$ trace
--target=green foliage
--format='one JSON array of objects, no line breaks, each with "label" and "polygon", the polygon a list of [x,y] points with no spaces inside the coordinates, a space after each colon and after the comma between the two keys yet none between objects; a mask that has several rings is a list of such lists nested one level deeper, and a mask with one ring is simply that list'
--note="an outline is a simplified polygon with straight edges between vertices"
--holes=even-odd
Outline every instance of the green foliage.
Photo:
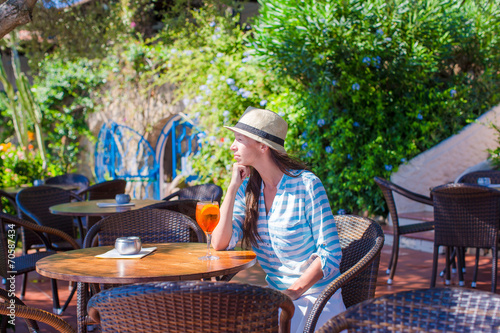
[{"label": "green foliage", "polygon": [[28,184],[32,184],[33,180],[38,179],[42,179],[47,176],[55,175],[63,173],[63,171],[57,163],[49,164],[45,172],[43,168],[43,161],[38,153],[33,148],[31,144],[23,148],[13,145],[9,142],[0,144],[0,187],[18,186]]},{"label": "green foliage", "polygon": [[[68,6],[64,8],[55,8],[56,4],[50,0],[37,1],[33,16],[32,23],[22,27],[31,33],[32,38],[24,42],[24,52],[29,54],[30,65],[34,73],[38,71],[48,54],[56,54],[65,59],[72,60],[80,58],[104,58],[113,47],[121,42],[133,31],[130,19],[133,15],[129,13],[130,7],[127,1],[110,2],[106,1],[90,1],[77,6]],[[67,0],[68,5],[75,1]],[[62,0],[57,2],[61,4],[66,2]]]},{"label": "green foliage", "polygon": [[94,100],[99,94],[99,89],[105,82],[110,70],[106,62],[94,61],[83,58],[70,62],[57,57],[48,57],[42,64],[40,74],[36,78],[32,89],[44,116],[42,125],[47,137],[48,151],[53,159],[53,163],[59,164],[64,172],[69,172],[75,169],[79,162],[79,138],[84,135],[91,137],[86,120],[89,113],[95,111],[96,107]]},{"label": "green foliage", "polygon": [[490,122],[489,126],[494,130],[497,132],[497,141],[499,144],[495,149],[487,149],[490,154],[490,159],[492,164],[495,168],[496,169],[500,170],[500,131],[500,127]]},{"label": "green foliage", "polygon": [[383,197],[373,180],[374,176],[389,177],[401,164],[456,132],[500,101],[500,94],[496,88],[500,78],[499,25],[500,15],[498,1],[466,1],[430,0],[423,1],[341,0],[311,1],[271,0],[261,2],[261,14],[256,21],[252,44],[261,63],[272,69],[281,76],[295,80],[301,85],[294,93],[288,138],[289,150],[300,153],[324,182],[333,208],[343,208],[355,212],[366,209],[380,214],[384,209]]},{"label": "green foliage", "polygon": [[232,153],[229,148],[234,136],[229,130],[223,129],[221,125],[233,125],[248,106],[258,106],[261,101],[265,104],[266,100],[277,99],[283,87],[275,84],[273,74],[262,70],[244,45],[245,32],[241,30],[238,23],[239,17],[232,15],[232,9],[222,4],[217,6],[209,4],[199,10],[190,11],[192,18],[186,20],[184,25],[177,29],[165,29],[155,42],[144,52],[155,66],[149,66],[150,71],[141,73],[147,78],[153,77],[152,72],[159,75],[154,84],[161,85],[165,83],[176,84],[176,102],[183,103],[192,120],[206,136],[202,139],[203,145],[200,154],[193,157],[195,170],[200,177],[200,182],[212,181],[226,188],[230,179],[228,171],[232,164]]},{"label": "green foliage", "polygon": [[[90,136],[87,123],[87,114],[94,111],[96,107],[93,100],[98,94],[98,87],[105,83],[109,70],[105,63],[83,59],[72,62],[55,57],[49,57],[41,63],[41,71],[39,75],[34,77],[34,84],[30,89],[42,115],[41,127],[44,134],[44,146],[47,150],[47,171],[44,175],[38,168],[39,157],[32,157],[38,149],[34,150],[31,143],[34,139],[34,131],[29,131],[23,136],[24,141],[15,152],[10,152],[11,157],[5,159],[0,168],[5,186],[12,183],[19,185],[25,182],[31,183],[32,179],[43,178],[63,173],[74,171],[77,165],[81,162],[79,158],[79,138],[84,135]],[[3,118],[0,122],[0,126],[6,129],[1,139],[4,144],[11,141],[12,131],[8,130],[12,127],[11,118]],[[27,146],[30,153],[23,162],[17,155],[26,151]],[[2,114],[7,115],[5,102],[0,107]],[[11,181],[7,180],[12,177]]]}]

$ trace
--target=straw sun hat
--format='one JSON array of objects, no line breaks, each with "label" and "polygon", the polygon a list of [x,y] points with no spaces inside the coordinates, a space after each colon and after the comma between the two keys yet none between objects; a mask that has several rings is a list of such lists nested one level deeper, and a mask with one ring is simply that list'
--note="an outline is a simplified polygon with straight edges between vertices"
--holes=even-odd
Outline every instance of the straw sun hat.
[{"label": "straw sun hat", "polygon": [[224,126],[228,129],[246,136],[257,141],[265,144],[271,148],[281,152],[285,152],[284,146],[288,125],[286,121],[274,112],[268,110],[251,107],[248,107],[235,126],[232,127]]}]

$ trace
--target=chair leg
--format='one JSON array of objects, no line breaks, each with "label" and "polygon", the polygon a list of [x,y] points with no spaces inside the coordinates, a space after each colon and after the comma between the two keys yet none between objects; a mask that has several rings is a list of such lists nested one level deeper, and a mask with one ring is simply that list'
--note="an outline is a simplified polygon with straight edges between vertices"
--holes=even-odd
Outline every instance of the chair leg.
[{"label": "chair leg", "polygon": [[446,247],[446,262],[445,266],[446,270],[445,285],[450,285],[451,283],[451,279],[450,260],[450,253],[451,247]]},{"label": "chair leg", "polygon": [[492,250],[492,289],[491,289],[493,293],[496,293],[497,273],[497,267],[498,251],[496,247],[493,247]]},{"label": "chair leg", "polygon": [[[451,269],[452,273],[456,273],[456,261],[455,263],[456,252],[455,248],[454,248],[451,254],[450,259],[451,265]],[[440,277],[444,277],[447,272],[447,268],[446,265],[440,273]]]},{"label": "chair leg", "polygon": [[463,248],[457,248],[457,260],[458,268],[459,282],[459,286],[463,286],[465,285],[464,278],[464,272],[463,268],[464,262],[464,253]]},{"label": "chair leg", "polygon": [[433,256],[432,273],[430,286],[431,288],[435,287],[436,283],[436,278],[438,262],[438,255],[439,245],[436,245],[435,243],[434,247]]},{"label": "chair leg", "polygon": [[[395,242],[396,242],[395,240],[392,242],[394,242],[392,247],[390,259],[388,265],[388,267],[386,271],[386,275],[388,275],[390,274],[393,261],[394,256],[394,252],[396,247]],[[396,237],[393,238],[395,239]]]},{"label": "chair leg", "polygon": [[53,312],[58,315],[62,315],[64,311],[65,311],[73,297],[77,289],[77,285],[78,284],[74,283],[71,289],[71,291],[67,299],[62,307],[60,306],[60,302],[58,292],[57,280],[55,279],[51,279],[52,290],[53,302]]},{"label": "chair leg", "polygon": [[480,249],[478,248],[476,248],[476,251],[475,264],[473,276],[473,280],[471,284],[472,289],[473,288],[476,288],[477,277],[478,273],[479,257],[480,253]]},{"label": "chair leg", "polygon": [[467,250],[468,249],[464,247],[463,249],[462,247],[462,272],[465,273],[466,273],[466,263],[465,259]]},{"label": "chair leg", "polygon": [[27,287],[28,273],[24,273],[23,275],[22,282],[21,293],[19,298],[21,299],[19,300],[24,300],[26,289]]},{"label": "chair leg", "polygon": [[399,234],[396,238],[396,235],[393,242],[392,253],[390,261],[389,270],[389,277],[387,281],[387,284],[392,285],[393,279],[395,274],[397,263],[399,251]]}]

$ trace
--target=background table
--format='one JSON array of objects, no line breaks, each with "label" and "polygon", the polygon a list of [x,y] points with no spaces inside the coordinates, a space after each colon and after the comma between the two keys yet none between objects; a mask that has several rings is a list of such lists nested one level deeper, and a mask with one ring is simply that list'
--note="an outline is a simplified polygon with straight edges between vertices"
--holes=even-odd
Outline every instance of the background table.
[{"label": "background table", "polygon": [[[14,196],[23,189],[28,188],[34,186],[32,185],[22,185],[18,187],[8,187],[0,188],[0,190],[2,190],[5,192]],[[71,191],[77,190],[80,188],[76,185],[72,184],[43,184],[43,186],[47,186],[56,187],[64,190]]]},{"label": "background table", "polygon": [[75,202],[61,204],[49,207],[51,214],[80,217],[91,216],[106,216],[121,212],[140,209],[153,204],[163,202],[158,200],[147,199],[141,200],[136,198],[130,201],[136,205],[132,206],[122,206],[101,208],[97,206],[97,203],[116,203],[115,199],[104,199],[100,200],[95,200]]},{"label": "background table", "polygon": [[86,306],[88,298],[88,283],[105,283],[114,284],[141,283],[159,281],[194,280],[222,276],[221,280],[228,280],[238,272],[254,265],[256,261],[256,254],[251,251],[212,251],[221,259],[212,261],[202,261],[197,258],[206,254],[207,248],[206,244],[200,243],[170,243],[166,244],[145,244],[144,247],[157,246],[158,250],[140,259],[101,259],[94,256],[106,252],[114,247],[110,246],[96,247],[63,252],[45,258],[36,262],[36,269],[39,274],[50,278],[78,282],[77,319],[79,332],[86,332],[87,318]]}]

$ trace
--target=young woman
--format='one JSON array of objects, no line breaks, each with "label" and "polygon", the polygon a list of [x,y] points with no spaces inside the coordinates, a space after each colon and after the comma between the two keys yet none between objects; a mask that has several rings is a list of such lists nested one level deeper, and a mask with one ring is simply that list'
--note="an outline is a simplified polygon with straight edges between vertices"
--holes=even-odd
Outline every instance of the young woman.
[{"label": "young woman", "polygon": [[[231,147],[236,161],[233,165],[231,181],[222,204],[220,221],[212,235],[212,245],[217,250],[232,249],[240,239],[244,245],[250,245],[257,256],[259,263],[265,272],[268,285],[285,293],[295,302],[295,312],[292,322],[292,332],[302,332],[304,326],[311,308],[319,294],[333,279],[340,275],[341,250],[334,220],[325,190],[319,178],[305,168],[304,164],[289,157],[283,147],[288,126],[285,120],[272,111],[249,107],[234,127],[226,127],[235,133],[235,139]],[[345,310],[340,289],[330,300],[324,309],[316,327],[318,328],[331,317]]]}]

